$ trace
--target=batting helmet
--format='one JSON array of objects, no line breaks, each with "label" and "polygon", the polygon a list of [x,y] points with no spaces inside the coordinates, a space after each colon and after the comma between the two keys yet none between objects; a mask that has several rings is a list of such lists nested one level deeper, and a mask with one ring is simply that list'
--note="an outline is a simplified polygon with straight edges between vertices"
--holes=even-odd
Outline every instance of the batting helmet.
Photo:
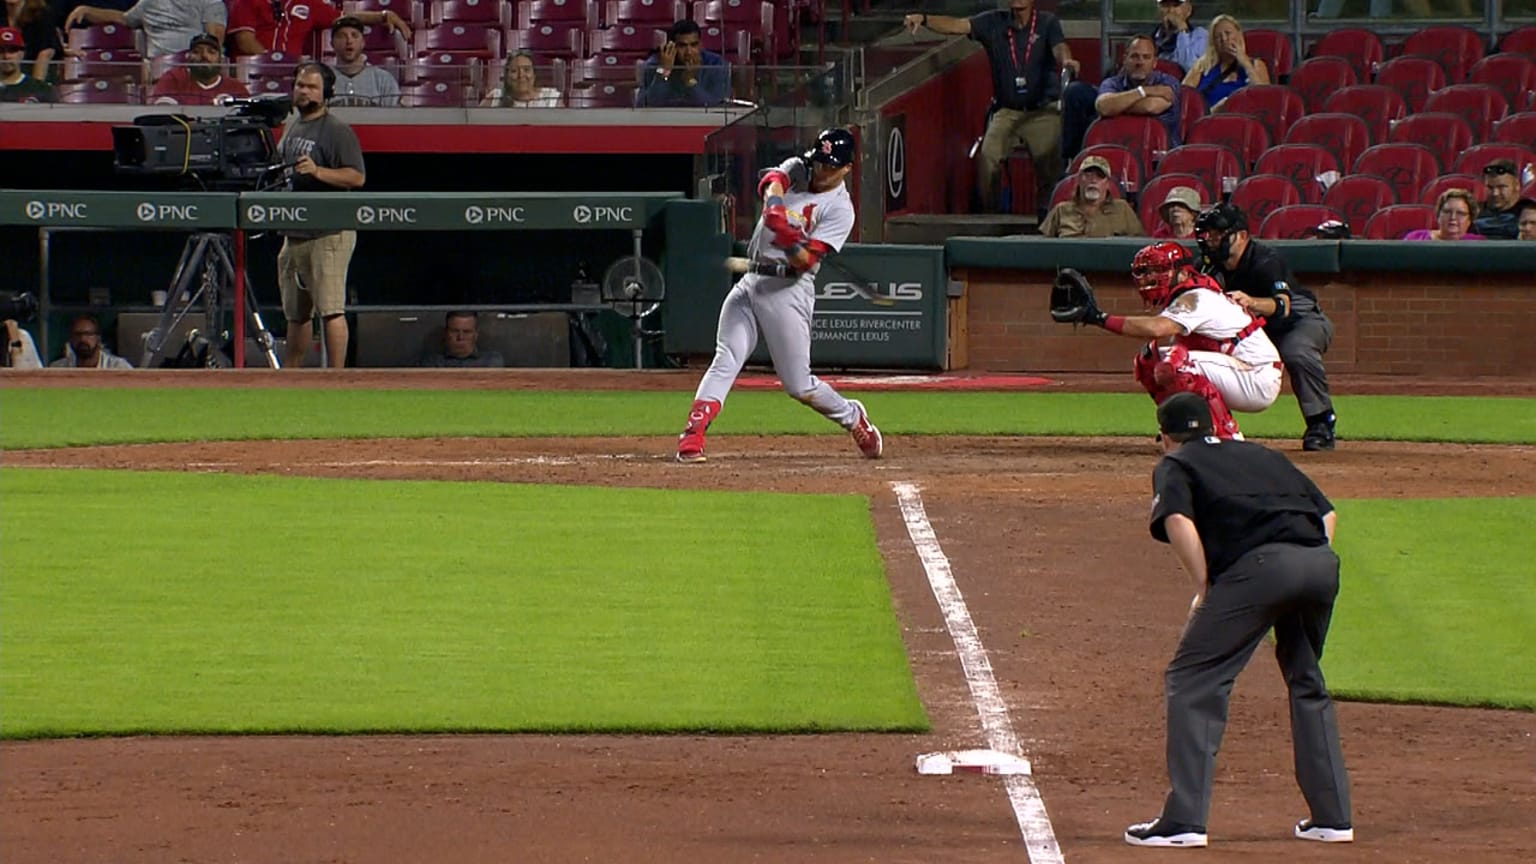
[{"label": "batting helmet", "polygon": [[1175,281],[1184,268],[1194,266],[1193,254],[1182,244],[1169,240],[1143,247],[1134,257],[1131,272],[1144,303],[1153,306],[1162,306],[1167,304],[1171,298]]},{"label": "batting helmet", "polygon": [[804,154],[808,160],[838,167],[850,165],[854,161],[856,148],[854,136],[844,128],[831,128],[819,133],[814,145]]}]

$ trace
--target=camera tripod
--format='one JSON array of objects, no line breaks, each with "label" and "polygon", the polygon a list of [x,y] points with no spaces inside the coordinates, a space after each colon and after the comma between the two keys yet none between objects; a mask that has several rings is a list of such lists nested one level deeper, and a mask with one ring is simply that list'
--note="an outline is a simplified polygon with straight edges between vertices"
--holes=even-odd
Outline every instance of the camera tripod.
[{"label": "camera tripod", "polygon": [[[227,311],[233,309],[236,280],[231,235],[200,231],[187,239],[157,325],[144,336],[145,348],[140,368],[156,368],[165,356],[165,342],[187,316],[193,313],[200,299],[204,302],[205,330],[192,330],[185,341],[199,365],[215,368],[232,366],[220,347],[231,340],[225,325]],[[244,281],[245,305],[252,335],[264,355],[269,368],[280,369],[273,337],[264,324],[248,273]]]}]

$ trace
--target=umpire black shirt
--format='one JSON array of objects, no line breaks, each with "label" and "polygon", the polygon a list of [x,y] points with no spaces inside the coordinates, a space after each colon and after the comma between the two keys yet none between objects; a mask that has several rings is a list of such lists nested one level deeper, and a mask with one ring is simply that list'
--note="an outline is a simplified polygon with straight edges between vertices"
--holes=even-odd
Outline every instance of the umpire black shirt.
[{"label": "umpire black shirt", "polygon": [[[1061,25],[1055,15],[1036,9],[1032,14],[1034,39],[1030,40],[1031,22],[1027,20],[1023,27],[1015,25],[1011,11],[997,10],[978,13],[969,19],[971,27],[970,38],[982,45],[989,59],[995,102],[999,106],[1017,110],[1036,110],[1046,103],[1061,98],[1060,78],[1055,74],[1054,48],[1066,40]],[[1025,82],[1022,88],[1017,84],[1020,77]]]},{"label": "umpire black shirt", "polygon": [[1219,575],[1249,551],[1264,544],[1285,543],[1312,547],[1328,543],[1322,517],[1334,509],[1317,486],[1282,454],[1254,443],[1208,438],[1193,439],[1167,455],[1156,466],[1153,477],[1154,495],[1150,527],[1152,537],[1161,542],[1169,542],[1165,524],[1168,516],[1179,513],[1192,519],[1200,535],[1206,558],[1208,578],[1212,585],[1219,580]]},{"label": "umpire black shirt", "polygon": [[1277,337],[1286,332],[1302,317],[1322,314],[1315,295],[1296,281],[1282,255],[1272,248],[1251,239],[1234,269],[1228,270],[1216,262],[1208,262],[1207,272],[1213,275],[1220,275],[1225,291],[1240,291],[1251,297],[1272,299],[1283,294],[1289,299],[1289,313],[1282,315],[1278,308],[1275,314],[1267,316],[1265,330],[1272,337]]}]

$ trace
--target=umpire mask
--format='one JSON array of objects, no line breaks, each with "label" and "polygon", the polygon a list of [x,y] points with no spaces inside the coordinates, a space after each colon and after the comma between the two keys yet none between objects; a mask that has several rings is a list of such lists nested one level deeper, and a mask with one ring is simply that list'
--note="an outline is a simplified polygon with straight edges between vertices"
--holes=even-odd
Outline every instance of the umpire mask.
[{"label": "umpire mask", "polygon": [[1196,237],[1202,251],[1207,258],[1218,266],[1224,265],[1231,253],[1232,236],[1236,231],[1248,229],[1246,216],[1240,208],[1228,203],[1218,203],[1201,212],[1196,220]]}]

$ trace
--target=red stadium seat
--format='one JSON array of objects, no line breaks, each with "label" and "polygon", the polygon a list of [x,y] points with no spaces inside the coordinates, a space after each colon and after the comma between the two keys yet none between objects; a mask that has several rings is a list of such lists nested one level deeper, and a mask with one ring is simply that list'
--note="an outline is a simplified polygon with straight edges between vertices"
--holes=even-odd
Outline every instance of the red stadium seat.
[{"label": "red stadium seat", "polygon": [[1278,81],[1291,73],[1294,63],[1295,52],[1289,34],[1277,30],[1263,29],[1253,29],[1243,32],[1245,46],[1250,57],[1264,60],[1268,68],[1271,80]]},{"label": "red stadium seat", "polygon": [[1500,159],[1512,160],[1518,168],[1526,165],[1536,163],[1536,150],[1517,144],[1495,143],[1487,143],[1474,146],[1459,155],[1453,167],[1453,173],[1461,173],[1481,176],[1485,166],[1491,162]]},{"label": "red stadium seat", "polygon": [[1536,149],[1536,112],[1524,112],[1510,115],[1496,125],[1493,136],[1493,143],[1507,143],[1523,145]]},{"label": "red stadium seat", "polygon": [[1499,51],[1518,53],[1536,59],[1536,25],[1528,25],[1512,31],[1504,36],[1499,44]]},{"label": "red stadium seat", "polygon": [[1447,113],[1420,113],[1410,115],[1392,127],[1388,139],[1389,143],[1411,143],[1427,147],[1435,156],[1442,170],[1448,170],[1460,153],[1473,145],[1474,134],[1470,125],[1458,115]]},{"label": "red stadium seat", "polygon": [[[411,53],[409,45],[402,34],[380,25],[363,25],[363,49],[369,60],[377,66],[381,60],[392,58],[399,59],[408,58]],[[327,30],[321,33],[321,58],[330,63],[334,56],[331,31]]]},{"label": "red stadium seat", "polygon": [[71,29],[68,33],[67,46],[70,52],[87,51],[110,51],[143,55],[138,43],[135,30],[125,25],[105,24],[99,26]]},{"label": "red stadium seat", "polygon": [[1304,203],[1321,203],[1323,190],[1317,178],[1329,171],[1340,172],[1340,166],[1334,154],[1326,149],[1314,144],[1283,144],[1272,147],[1261,155],[1254,168],[1256,174],[1278,174],[1290,178],[1300,194]]},{"label": "red stadium seat", "polygon": [[1432,152],[1422,145],[1389,143],[1370,147],[1360,155],[1353,165],[1353,173],[1374,175],[1383,179],[1392,187],[1397,201],[1404,203],[1413,202],[1424,184],[1440,173],[1440,167]]},{"label": "red stadium seat", "polygon": [[[167,72],[176,67],[186,65],[187,57],[187,51],[181,51],[152,58],[147,61],[147,74],[146,81],[152,83],[157,81]],[[72,58],[67,58],[65,62],[65,81],[79,80],[78,77],[69,77],[67,70]]]},{"label": "red stadium seat", "polygon": [[425,25],[426,21],[423,4],[417,0],[351,0],[341,4],[346,14],[361,11],[392,11],[407,22],[414,31]]},{"label": "red stadium seat", "polygon": [[522,50],[529,51],[541,60],[545,58],[557,58],[571,61],[585,55],[583,32],[579,29],[561,24],[538,24],[527,30],[506,30],[507,53]]},{"label": "red stadium seat", "polygon": [[1131,190],[1139,188],[1143,182],[1142,163],[1140,157],[1120,145],[1096,145],[1082,149],[1072,161],[1067,173],[1075,176],[1084,160],[1091,156],[1098,156],[1110,163],[1112,178],[1118,181],[1124,189]]},{"label": "red stadium seat", "polygon": [[[82,51],[79,56],[67,57],[61,64],[61,82],[72,82],[98,79],[121,78],[135,84],[144,74],[144,62],[137,54],[106,50]],[[184,52],[180,55],[184,63]],[[153,81],[157,75],[148,79]]]},{"label": "red stadium seat", "polygon": [[588,31],[586,42],[588,52],[595,55],[604,54],[636,55],[643,59],[653,51],[661,47],[666,42],[666,31],[640,25],[622,24],[599,30]]},{"label": "red stadium seat", "polygon": [[1417,203],[1433,206],[1444,191],[1453,187],[1470,191],[1480,205],[1487,199],[1487,188],[1481,177],[1464,174],[1444,174],[1425,184],[1419,195]]},{"label": "red stadium seat", "polygon": [[1490,140],[1494,123],[1504,118],[1508,112],[1508,103],[1502,92],[1496,87],[1480,84],[1461,84],[1447,87],[1430,95],[1423,110],[1427,113],[1439,112],[1456,114],[1464,118],[1471,127],[1476,141],[1481,142]]},{"label": "red stadium seat", "polygon": [[1238,155],[1247,170],[1272,143],[1267,130],[1258,120],[1247,115],[1222,113],[1209,115],[1195,122],[1191,127],[1185,141],[1191,144],[1218,144],[1226,147]]},{"label": "red stadium seat", "polygon": [[466,89],[449,81],[425,81],[419,84],[401,86],[401,105],[405,107],[463,107],[466,103]]},{"label": "red stadium seat", "polygon": [[574,108],[632,108],[634,103],[633,86],[610,82],[572,88],[567,99],[568,106]]},{"label": "red stadium seat", "polygon": [[609,2],[604,21],[606,25],[611,26],[617,23],[644,24],[668,29],[677,21],[688,17],[686,4],[680,0],[616,0]]},{"label": "red stadium seat", "polygon": [[1368,219],[1364,228],[1363,237],[1367,239],[1388,240],[1398,240],[1411,231],[1422,229],[1433,229],[1435,225],[1435,213],[1433,207],[1419,204],[1399,204],[1382,209]]},{"label": "red stadium seat", "polygon": [[1181,85],[1180,103],[1179,140],[1187,143],[1187,135],[1194,123],[1207,115],[1207,106],[1204,96],[1195,88],[1185,85]]},{"label": "red stadium seat", "polygon": [[732,31],[729,27],[715,23],[701,25],[701,37],[704,48],[721,54],[730,65],[747,65],[756,62],[755,49],[759,47],[766,49],[759,41],[755,41],[753,33],[744,29]]},{"label": "red stadium seat", "polygon": [[602,54],[576,61],[573,65],[573,82],[584,86],[594,82],[624,85],[632,88],[640,84],[643,66],[643,60],[632,55],[616,54]]},{"label": "red stadium seat", "polygon": [[746,29],[761,37],[773,36],[773,3],[756,0],[709,0],[696,3],[693,8],[693,19],[700,24],[712,23],[728,25],[733,29]]},{"label": "red stadium seat", "polygon": [[1342,57],[1349,61],[1354,69],[1358,80],[1368,82],[1385,55],[1381,39],[1373,31],[1357,28],[1341,28],[1327,32],[1311,49],[1311,57]]},{"label": "red stadium seat", "polygon": [[1202,178],[1205,187],[1214,190],[1225,188],[1223,180],[1230,177],[1234,186],[1246,173],[1239,157],[1232,151],[1224,146],[1213,144],[1187,144],[1169,151],[1157,164],[1157,173],[1174,173],[1191,174]]},{"label": "red stadium seat", "polygon": [[1407,107],[1400,93],[1393,89],[1377,85],[1356,85],[1341,90],[1329,96],[1323,107],[1323,112],[1351,114],[1363,120],[1369,130],[1371,143],[1386,143],[1393,124],[1407,116]]},{"label": "red stadium seat", "polygon": [[1155,66],[1156,71],[1162,72],[1178,80],[1182,81],[1186,73],[1184,69],[1176,63],[1170,60],[1162,58],[1157,58]]},{"label": "red stadium seat", "polygon": [[511,7],[496,0],[432,0],[427,17],[428,25],[435,28],[446,22],[492,25],[504,28],[511,28]]},{"label": "red stadium seat", "polygon": [[[248,84],[263,80],[282,80],[290,78],[300,57],[282,52],[269,52],[264,54],[244,56],[235,59],[234,72],[236,78]],[[257,88],[253,86],[251,91],[255,93]]]},{"label": "red stadium seat", "polygon": [[1323,112],[1325,103],[1332,94],[1342,89],[1359,83],[1359,79],[1348,59],[1336,57],[1318,57],[1304,61],[1292,71],[1288,85],[1300,95],[1308,113]]},{"label": "red stadium seat", "polygon": [[1468,83],[1489,85],[1498,88],[1504,96],[1511,111],[1515,111],[1525,104],[1531,93],[1536,91],[1536,60],[1515,53],[1500,53],[1486,56],[1471,69],[1468,75]]},{"label": "red stadium seat", "polygon": [[1323,204],[1339,212],[1354,234],[1360,233],[1371,215],[1383,208],[1399,202],[1394,188],[1385,180],[1375,175],[1361,174],[1351,174],[1344,177],[1328,189],[1324,196]]},{"label": "red stadium seat", "polygon": [[1417,56],[1432,59],[1445,71],[1448,83],[1455,84],[1465,81],[1469,69],[1484,57],[1484,44],[1482,36],[1467,27],[1440,25],[1426,27],[1408,36],[1402,44],[1402,57]]},{"label": "red stadium seat", "polygon": [[1356,157],[1371,143],[1369,130],[1364,121],[1358,117],[1342,113],[1323,113],[1309,115],[1298,120],[1286,135],[1283,143],[1315,143],[1334,153],[1341,166],[1351,165]]},{"label": "red stadium seat", "polygon": [[1248,217],[1251,225],[1261,224],[1270,213],[1280,207],[1303,203],[1299,192],[1290,178],[1276,174],[1261,174],[1247,177],[1238,184],[1229,201],[1243,210]]},{"label": "red stadium seat", "polygon": [[1401,56],[1388,61],[1382,65],[1377,74],[1375,83],[1397,90],[1403,97],[1411,113],[1422,111],[1430,93],[1445,87],[1447,83],[1444,69],[1432,59],[1414,56]]},{"label": "red stadium seat", "polygon": [[480,59],[450,52],[433,52],[420,55],[406,65],[402,83],[408,85],[435,83],[446,83],[459,88],[478,84],[480,77]]},{"label": "red stadium seat", "polygon": [[1264,219],[1259,228],[1257,236],[1261,239],[1304,239],[1316,236],[1315,229],[1324,222],[1341,219],[1341,214],[1331,208],[1318,204],[1296,204],[1277,208]]},{"label": "red stadium seat", "polygon": [[1282,85],[1250,85],[1236,91],[1223,102],[1216,113],[1248,114],[1263,123],[1273,141],[1283,140],[1286,133],[1294,122],[1306,113],[1304,103],[1296,92]]},{"label": "red stadium seat", "polygon": [[413,35],[414,48],[417,55],[447,52],[463,57],[473,56],[487,59],[502,56],[502,31],[490,25],[463,23],[446,23],[439,26],[416,30]]},{"label": "red stadium seat", "polygon": [[1096,119],[1089,127],[1084,138],[1084,146],[1089,147],[1099,144],[1116,144],[1139,156],[1142,162],[1143,174],[1147,173],[1148,163],[1158,151],[1166,151],[1169,147],[1167,131],[1156,118],[1143,116],[1121,115],[1116,117]]},{"label": "red stadium seat", "polygon": [[1179,186],[1187,186],[1198,190],[1202,201],[1208,204],[1214,201],[1213,192],[1200,177],[1191,174],[1165,173],[1150,178],[1140,191],[1139,198],[1138,214],[1149,235],[1162,223],[1158,209],[1172,189]]},{"label": "red stadium seat", "polygon": [[1053,188],[1049,208],[1053,208],[1062,203],[1072,199],[1076,185],[1076,177],[1068,177],[1061,178]]},{"label": "red stadium seat", "polygon": [[58,102],[68,104],[138,104],[142,102],[139,87],[127,79],[120,77],[98,78],[72,83],[57,85],[55,93]]},{"label": "red stadium seat", "polygon": [[528,29],[537,24],[551,24],[556,23],[588,29],[595,29],[601,25],[598,4],[589,0],[523,0],[516,3],[516,11],[513,19],[517,29]]}]

